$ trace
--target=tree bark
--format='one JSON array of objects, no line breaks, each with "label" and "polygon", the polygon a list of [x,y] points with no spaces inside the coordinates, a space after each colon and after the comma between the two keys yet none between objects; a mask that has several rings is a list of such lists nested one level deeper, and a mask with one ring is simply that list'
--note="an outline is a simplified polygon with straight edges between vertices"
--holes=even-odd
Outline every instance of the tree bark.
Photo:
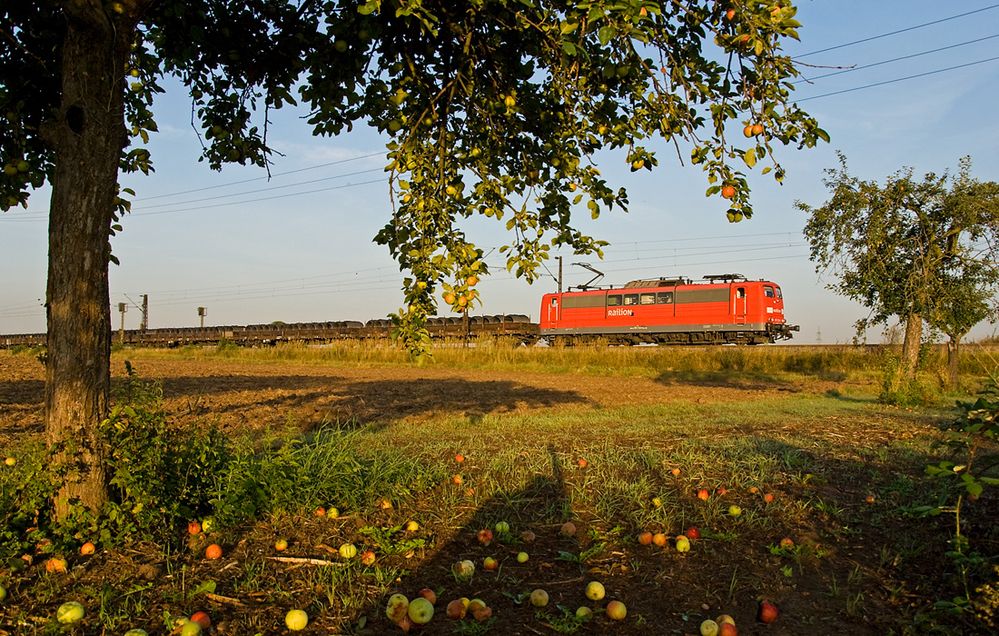
[{"label": "tree bark", "polygon": [[64,519],[76,502],[96,511],[107,501],[106,456],[98,426],[107,413],[109,396],[111,319],[108,279],[110,229],[117,193],[118,168],[124,141],[123,107],[124,72],[128,51],[127,37],[119,31],[98,2],[72,1],[65,3],[66,30],[62,54],[62,102],[45,132],[55,154],[50,210],[47,300],[47,348],[45,407],[47,443],[54,452],[54,466],[65,480],[54,502],[56,519]]},{"label": "tree bark", "polygon": [[910,314],[907,318],[901,358],[901,369],[903,377],[910,379],[915,377],[917,368],[923,328],[923,321],[921,315],[917,314]]}]

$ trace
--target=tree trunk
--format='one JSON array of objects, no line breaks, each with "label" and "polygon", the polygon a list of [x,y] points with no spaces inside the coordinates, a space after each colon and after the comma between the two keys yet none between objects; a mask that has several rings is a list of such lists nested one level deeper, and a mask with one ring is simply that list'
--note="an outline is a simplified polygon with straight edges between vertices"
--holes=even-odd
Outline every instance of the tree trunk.
[{"label": "tree trunk", "polygon": [[108,277],[110,228],[117,192],[118,169],[124,140],[123,107],[124,70],[129,47],[99,3],[71,2],[65,3],[66,31],[62,54],[62,102],[54,121],[48,122],[45,134],[55,153],[50,210],[47,300],[47,348],[45,407],[47,443],[54,452],[54,466],[65,479],[54,503],[56,519],[64,519],[76,502],[96,511],[108,500],[105,467],[106,454],[99,433],[99,424],[107,414],[109,394],[111,321]]},{"label": "tree trunk", "polygon": [[918,361],[922,332],[922,317],[918,314],[910,314],[907,318],[905,330],[905,335],[903,343],[900,368],[902,372],[903,377],[910,379],[915,377]]},{"label": "tree trunk", "polygon": [[947,343],[947,363],[949,375],[949,383],[951,389],[957,389],[959,384],[959,343],[962,336],[955,334],[949,334],[949,339]]}]

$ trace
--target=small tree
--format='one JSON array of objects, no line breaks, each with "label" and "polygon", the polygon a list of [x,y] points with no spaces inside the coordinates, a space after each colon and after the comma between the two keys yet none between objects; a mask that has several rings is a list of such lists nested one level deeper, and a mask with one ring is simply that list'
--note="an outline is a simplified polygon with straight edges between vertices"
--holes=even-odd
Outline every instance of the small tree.
[{"label": "small tree", "polygon": [[872,324],[884,324],[894,315],[906,324],[902,352],[902,371],[905,377],[914,378],[925,319],[942,320],[949,315],[966,333],[976,312],[969,310],[987,287],[961,282],[966,274],[976,273],[975,281],[995,281],[998,275],[996,261],[999,254],[999,185],[974,181],[970,176],[970,158],[961,159],[959,176],[927,174],[921,182],[914,180],[911,168],[905,168],[888,178],[883,185],[849,175],[844,155],[839,154],[840,169],[830,169],[824,182],[831,192],[831,199],[816,209],[798,200],[796,207],[810,216],[804,230],[817,271],[832,271],[838,280],[829,287],[862,304],[872,313],[858,322],[858,332]]}]

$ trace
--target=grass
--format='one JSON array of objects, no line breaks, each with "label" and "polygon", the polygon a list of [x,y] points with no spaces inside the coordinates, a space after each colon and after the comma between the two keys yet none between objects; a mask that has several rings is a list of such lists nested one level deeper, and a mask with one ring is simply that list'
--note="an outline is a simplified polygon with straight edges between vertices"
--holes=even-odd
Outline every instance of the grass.
[{"label": "grass", "polygon": [[[916,622],[940,633],[968,633],[978,625],[974,613],[939,614],[935,602],[959,593],[948,556],[949,519],[913,517],[911,508],[939,501],[941,494],[921,473],[938,456],[936,423],[953,415],[943,406],[904,409],[877,404],[877,353],[865,350],[803,352],[784,348],[679,350],[529,350],[498,346],[478,349],[441,349],[429,364],[449,369],[504,369],[560,376],[568,387],[579,374],[606,374],[658,380],[663,399],[650,404],[576,404],[465,416],[461,413],[380,419],[377,423],[337,421],[295,436],[244,436],[232,431],[223,470],[204,477],[213,515],[222,527],[209,536],[186,537],[183,525],[169,530],[175,541],[166,549],[141,542],[142,536],[103,545],[93,558],[70,553],[88,534],[46,535],[41,542],[10,537],[0,580],[10,593],[0,609],[0,629],[15,633],[57,633],[53,610],[65,599],[81,600],[89,611],[77,634],[121,633],[131,626],[167,634],[175,619],[205,608],[233,634],[280,633],[286,610],[300,607],[309,613],[312,633],[400,633],[383,616],[386,595],[429,587],[439,593],[438,613],[451,598],[479,596],[495,610],[489,622],[434,620],[422,633],[679,633],[693,631],[702,619],[724,613],[735,615],[741,631],[751,632],[758,598],[774,598],[784,610],[778,627],[786,633],[822,632],[833,623],[855,633],[906,633]],[[347,346],[334,350],[299,349],[143,352],[148,358],[236,359],[243,364],[403,365],[405,355],[393,349],[368,349],[369,358]],[[18,465],[0,472],[0,512],[39,504],[40,494],[18,485],[44,462],[36,440],[26,439],[3,452],[18,456]],[[998,507],[992,492],[968,509],[970,539],[984,559],[974,581],[985,584],[999,553],[999,529],[989,522]],[[613,624],[581,594],[587,580],[599,580],[630,608],[626,622]],[[694,525],[702,530],[689,553],[637,544],[636,534],[644,528],[676,536]],[[70,554],[70,573],[48,575],[39,564],[52,549]],[[346,541],[378,554],[374,565],[341,559],[335,552]],[[476,540],[476,531],[508,520],[511,536],[485,547]],[[450,565],[467,557],[480,567],[470,582],[456,581]],[[553,602],[542,612],[523,601],[535,586],[547,588]],[[218,563],[200,557],[208,541],[220,542],[226,554]],[[675,385],[703,387],[697,398],[676,399],[668,388]],[[722,398],[712,387],[746,387],[741,399]],[[317,505],[339,507],[338,520],[313,516]],[[495,574],[480,570],[486,554],[502,563]],[[291,547],[279,556],[272,547],[277,537],[287,538]],[[557,532],[566,519],[579,527],[571,538]],[[575,618],[581,604],[595,610],[589,621]],[[25,554],[33,564],[19,571],[11,565]],[[538,537],[528,544],[519,533],[529,528]],[[776,547],[784,536],[795,540],[792,549]],[[524,565],[513,558],[521,550],[531,553]],[[695,497],[701,487],[711,492],[706,502]],[[419,530],[405,531],[408,520],[418,520]],[[728,514],[733,503],[743,509],[739,517]]]}]

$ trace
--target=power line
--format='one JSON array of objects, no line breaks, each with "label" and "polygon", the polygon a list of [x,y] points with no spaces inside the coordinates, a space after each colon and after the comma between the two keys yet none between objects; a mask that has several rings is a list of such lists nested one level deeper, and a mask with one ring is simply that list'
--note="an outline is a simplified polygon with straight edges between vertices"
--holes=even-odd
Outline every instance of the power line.
[{"label": "power line", "polygon": [[936,70],[874,83],[818,95],[810,96],[796,100],[797,103],[851,92],[865,89],[932,75],[968,67],[992,61],[999,60],[999,56],[989,58]]},{"label": "power line", "polygon": [[274,177],[283,176],[341,164],[379,156],[383,156],[384,153],[378,152],[340,160],[333,161],[288,171],[272,173],[267,176],[256,177],[220,184],[162,194],[136,199],[136,201],[143,201],[182,195],[247,183],[266,179],[269,180]]},{"label": "power line", "polygon": [[913,58],[959,47],[999,37],[999,34],[992,35],[947,46],[903,56],[881,61],[845,69],[799,80],[791,83],[796,84],[806,83],[825,78],[870,68],[894,62]]},{"label": "power line", "polygon": [[795,60],[805,57],[843,48],[907,32],[974,14],[975,14],[999,7],[999,3],[997,3],[975,10],[939,19],[921,24],[877,35],[854,41],[821,49],[794,56]]}]

